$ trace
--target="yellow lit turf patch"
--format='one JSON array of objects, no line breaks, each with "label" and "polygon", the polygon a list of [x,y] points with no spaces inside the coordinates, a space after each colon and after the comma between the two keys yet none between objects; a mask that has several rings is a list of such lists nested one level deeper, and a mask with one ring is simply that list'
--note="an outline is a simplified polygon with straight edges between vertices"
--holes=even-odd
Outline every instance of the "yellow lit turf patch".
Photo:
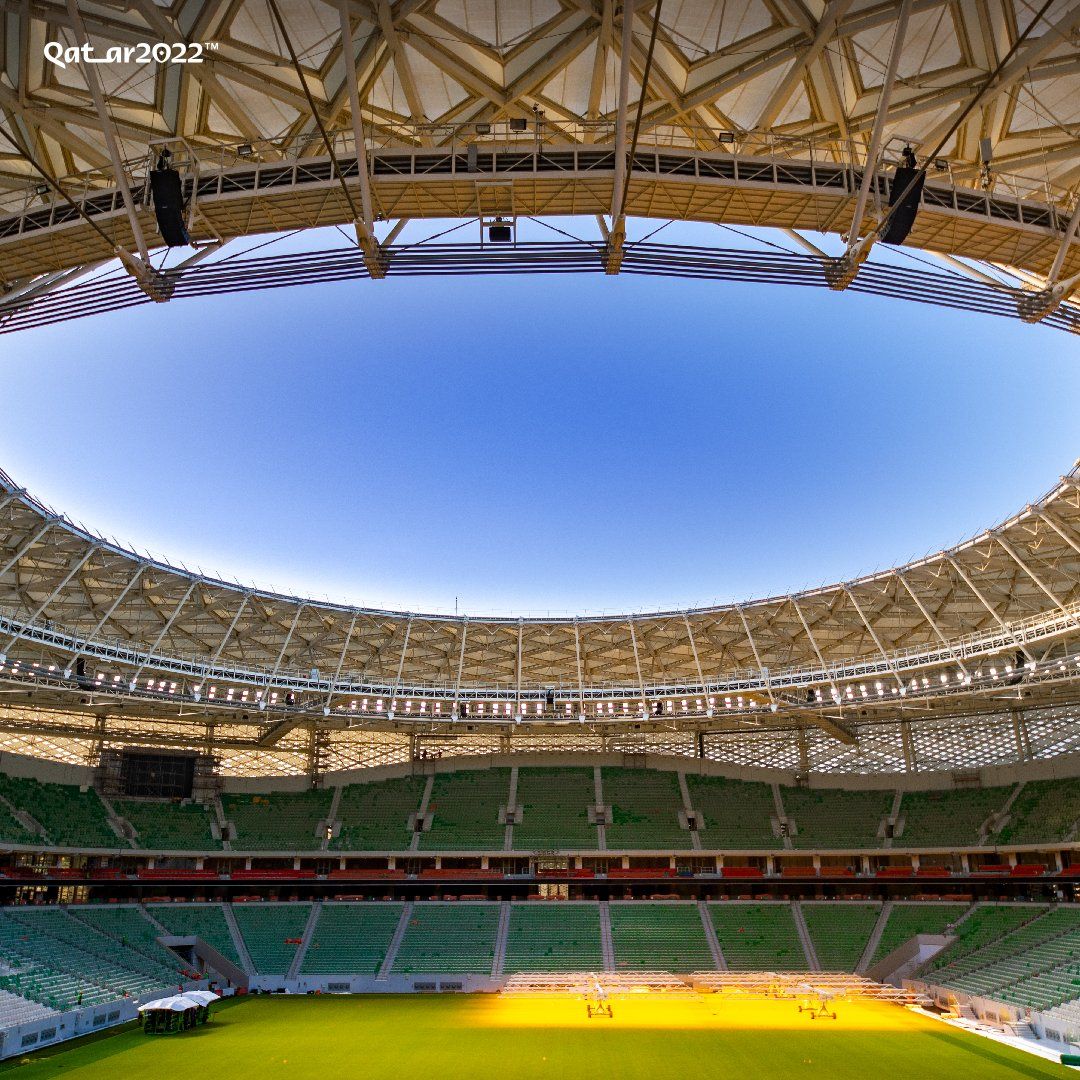
[{"label": "yellow lit turf patch", "polygon": [[366,1080],[421,1080],[489,1077],[510,1080],[652,1080],[697,1078],[862,1080],[871,1075],[897,1080],[1005,1080],[1066,1076],[1066,1068],[951,1028],[897,1006],[862,1000],[835,1002],[839,1020],[812,1020],[798,1013],[796,1001],[747,1000],[725,995],[643,996],[613,999],[614,1018],[588,1019],[581,999],[544,997],[264,997],[221,1007],[211,1025],[186,1033],[156,1038],[131,1030],[44,1052],[0,1067],[0,1077],[16,1080],[158,1080],[163,1077],[210,1076],[239,1080],[335,1080],[354,1077]]}]

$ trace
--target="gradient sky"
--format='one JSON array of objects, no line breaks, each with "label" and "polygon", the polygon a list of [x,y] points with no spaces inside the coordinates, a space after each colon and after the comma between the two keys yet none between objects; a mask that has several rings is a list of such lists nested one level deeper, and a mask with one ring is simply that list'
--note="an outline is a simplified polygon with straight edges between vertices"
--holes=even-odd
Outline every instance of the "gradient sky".
[{"label": "gradient sky", "polygon": [[[747,599],[858,576],[960,540],[1010,514],[1051,487],[1080,453],[1080,341],[1044,328],[875,298],[814,290],[595,275],[394,280],[307,287],[156,306],[1,338],[0,466],[35,495],[93,530],[188,567],[301,595],[413,610],[511,614],[635,611]],[[732,246],[741,240],[714,227],[681,225],[664,232],[664,241]],[[332,233],[283,242],[282,250],[344,242]],[[404,240],[435,230],[412,225]]]}]

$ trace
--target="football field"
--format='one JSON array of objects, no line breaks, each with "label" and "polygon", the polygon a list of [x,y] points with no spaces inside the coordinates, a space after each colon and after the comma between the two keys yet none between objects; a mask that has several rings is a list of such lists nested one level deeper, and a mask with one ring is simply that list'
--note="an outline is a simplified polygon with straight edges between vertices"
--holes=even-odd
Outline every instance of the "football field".
[{"label": "football field", "polygon": [[761,1080],[801,1077],[829,1080],[994,1080],[1064,1076],[1071,1070],[891,1005],[867,1000],[837,1001],[837,1020],[811,1020],[791,1000],[750,1000],[723,995],[615,998],[612,1018],[588,1018],[579,998],[454,996],[262,997],[221,1004],[206,1027],[173,1035],[147,1036],[134,1027],[12,1060],[0,1067],[0,1075],[27,1080],[158,1080],[185,1077],[218,1077],[234,1080],[331,1080],[351,1077],[390,1080],[489,1077],[511,1080],[718,1078]]}]

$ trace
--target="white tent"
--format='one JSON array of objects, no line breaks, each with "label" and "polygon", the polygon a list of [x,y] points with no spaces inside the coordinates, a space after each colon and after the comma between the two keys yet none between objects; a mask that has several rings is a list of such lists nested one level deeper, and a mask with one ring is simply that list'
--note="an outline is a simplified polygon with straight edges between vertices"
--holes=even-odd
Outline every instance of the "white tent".
[{"label": "white tent", "polygon": [[183,1012],[189,1009],[203,1006],[205,1002],[196,1000],[191,996],[185,995],[176,995],[154,1000],[143,1005],[139,1008],[138,1012],[167,1010],[177,1012]]}]

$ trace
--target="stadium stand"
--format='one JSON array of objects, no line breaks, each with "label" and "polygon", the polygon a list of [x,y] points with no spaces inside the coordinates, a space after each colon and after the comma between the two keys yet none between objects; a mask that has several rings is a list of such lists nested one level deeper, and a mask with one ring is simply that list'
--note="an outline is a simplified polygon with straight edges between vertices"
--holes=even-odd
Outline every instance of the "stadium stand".
[{"label": "stadium stand", "polygon": [[12,993],[7,990],[0,990],[0,1030],[39,1020],[43,1020],[59,1015],[58,1010]]},{"label": "stadium stand", "polygon": [[50,842],[61,847],[106,848],[124,848],[128,845],[116,835],[109,823],[107,811],[94,790],[83,790],[75,786],[40,781],[30,778],[16,777],[0,774],[0,793],[14,805],[26,812],[43,827]]},{"label": "stadium stand", "polygon": [[317,827],[327,819],[332,799],[332,791],[324,789],[304,792],[278,792],[263,794],[224,795],[221,800],[225,818],[235,826],[236,834],[232,839],[233,850],[310,851],[320,849],[323,837],[317,836]]},{"label": "stadium stand", "polygon": [[854,972],[866,948],[881,911],[880,905],[852,903],[803,903],[801,908],[821,969],[830,972]]},{"label": "stadium stand", "polygon": [[523,811],[522,819],[513,828],[513,846],[515,850],[596,849],[598,844],[597,828],[588,821],[588,806],[595,803],[594,777],[592,768],[545,769],[541,768],[520,768],[518,775],[516,801]]},{"label": "stadium stand", "polygon": [[677,972],[714,969],[715,964],[702,923],[700,909],[696,903],[674,902],[664,903],[614,902],[609,905],[612,941],[616,970],[663,970]]},{"label": "stadium stand", "polygon": [[1071,841],[1075,839],[1080,818],[1080,779],[1030,781],[1025,784],[1010,809],[1007,823],[995,836],[995,842],[1022,844]]},{"label": "stadium stand", "polygon": [[604,768],[602,774],[604,800],[611,808],[611,824],[606,827],[606,841],[608,849],[662,849],[685,848],[690,847],[690,833],[680,827],[679,818],[682,803],[677,774],[673,772],[656,772],[642,769]]},{"label": "stadium stand", "polygon": [[698,829],[702,847],[708,849],[747,850],[775,849],[782,845],[774,832],[772,822],[776,811],[771,787],[763,783],[739,781],[725,778],[687,774],[687,784],[692,806],[704,819],[704,826]]},{"label": "stadium stand", "polygon": [[603,963],[599,909],[598,904],[572,902],[553,904],[526,902],[511,904],[504,969],[505,973],[525,972],[601,970]]},{"label": "stadium stand", "polygon": [[8,974],[0,976],[0,988],[60,1011],[103,1003],[128,994],[132,996],[168,991],[177,985],[178,973],[141,955],[114,938],[107,937],[58,908],[18,908],[0,910],[0,953],[9,969]]},{"label": "stadium stand", "polygon": [[1036,917],[935,969],[930,977],[935,982],[960,991],[1039,1009],[1047,1009],[1076,997],[1080,986],[1080,908],[1062,907]]},{"label": "stadium stand", "polygon": [[956,927],[956,940],[929,962],[929,971],[949,967],[957,971],[964,958],[1018,930],[1021,926],[1038,918],[1049,910],[1045,905],[1014,905],[980,904]]},{"label": "stadium stand", "polygon": [[495,956],[495,945],[500,915],[500,905],[493,903],[476,903],[460,904],[433,901],[416,903],[394,961],[393,974],[423,973],[491,973]]},{"label": "stadium stand", "polygon": [[503,849],[506,825],[499,822],[499,810],[507,805],[510,769],[492,769],[436,774],[428,807],[433,816],[431,829],[421,834],[419,846],[423,850],[456,850]]},{"label": "stadium stand", "polygon": [[221,843],[212,836],[209,813],[203,805],[174,801],[144,800],[124,800],[114,799],[112,804],[116,813],[135,829],[138,846],[145,849],[209,851],[221,848]]},{"label": "stadium stand", "polygon": [[408,849],[411,839],[408,829],[409,816],[418,810],[426,780],[422,777],[411,776],[363,784],[351,784],[342,788],[337,813],[341,826],[339,834],[330,842],[329,847],[336,850],[357,851],[402,851]]},{"label": "stadium stand", "polygon": [[892,790],[854,791],[783,787],[780,792],[788,820],[794,822],[793,848],[875,848],[881,846],[879,826],[890,810],[894,795]]},{"label": "stadium stand", "polygon": [[311,905],[307,903],[272,903],[234,904],[233,914],[256,972],[265,975],[286,975],[294,958],[298,941],[303,935],[310,912]]},{"label": "stadium stand", "polygon": [[24,824],[16,818],[6,804],[0,802],[0,842],[6,843],[30,845],[41,842],[40,836],[28,830]]},{"label": "stadium stand", "polygon": [[880,939],[870,961],[871,966],[919,934],[944,934],[949,927],[960,919],[968,909],[967,905],[956,904],[913,903],[894,903],[890,911]]},{"label": "stadium stand", "polygon": [[387,954],[404,907],[401,903],[331,903],[322,905],[302,966],[302,972],[323,974],[352,973],[363,975],[377,974]]},{"label": "stadium stand", "polygon": [[982,826],[993,814],[1004,806],[1012,789],[1005,787],[992,788],[912,792],[905,792],[902,799],[900,814],[903,820],[903,830],[894,841],[894,847],[908,848],[922,846],[933,848],[942,848],[975,844],[978,840]]},{"label": "stadium stand", "polygon": [[118,941],[126,948],[140,953],[153,963],[179,973],[183,965],[173,953],[158,942],[159,931],[144,914],[139,905],[93,905],[68,907],[68,914],[99,932]]},{"label": "stadium stand", "polygon": [[775,971],[806,970],[808,965],[790,906],[786,903],[754,904],[725,902],[708,904],[708,908],[724,958],[731,970],[771,970]]},{"label": "stadium stand", "polygon": [[179,936],[196,936],[238,967],[243,967],[221,905],[216,903],[173,903],[154,905],[151,914],[169,933]]}]

